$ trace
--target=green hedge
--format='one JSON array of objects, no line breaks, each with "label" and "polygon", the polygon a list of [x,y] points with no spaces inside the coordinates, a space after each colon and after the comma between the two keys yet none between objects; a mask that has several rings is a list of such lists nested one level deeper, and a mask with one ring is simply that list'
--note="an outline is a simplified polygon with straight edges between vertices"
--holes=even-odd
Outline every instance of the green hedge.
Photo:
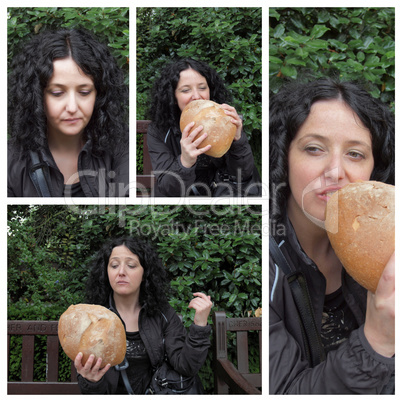
[{"label": "green hedge", "polygon": [[[161,67],[176,57],[189,57],[201,59],[210,64],[224,79],[232,93],[235,100],[234,107],[243,115],[245,131],[248,135],[258,167],[261,167],[261,138],[262,116],[261,100],[262,76],[262,8],[169,8],[137,8],[137,119],[147,118],[147,109],[149,102],[149,92]],[[137,164],[138,171],[142,172],[142,166]]]},{"label": "green hedge", "polygon": [[275,94],[283,84],[289,80],[317,78],[323,76],[339,77],[344,80],[352,80],[363,81],[371,94],[394,107],[395,89],[395,8],[269,8],[269,14],[270,25],[269,62],[270,90]]},{"label": "green hedge", "polygon": [[[171,305],[183,316],[184,324],[190,326],[195,313],[187,307],[194,291],[205,291],[214,301],[213,311],[225,310],[229,316],[240,317],[253,315],[257,308],[262,307],[261,228],[261,206],[255,206],[88,206],[20,206],[8,206],[8,320],[56,320],[70,305],[82,302],[89,261],[107,238],[130,234],[144,237],[153,242],[169,274],[172,288]],[[20,378],[20,341],[14,336],[11,348],[10,380]],[[213,384],[212,359],[212,347],[201,375],[208,392],[212,392]],[[45,360],[44,350],[45,343],[38,343],[36,360],[43,362],[35,375],[37,380],[43,380]],[[69,375],[69,359],[61,352],[61,364],[63,369],[59,380],[66,380]],[[258,350],[254,346],[250,352],[255,364],[254,369],[258,367]]]}]

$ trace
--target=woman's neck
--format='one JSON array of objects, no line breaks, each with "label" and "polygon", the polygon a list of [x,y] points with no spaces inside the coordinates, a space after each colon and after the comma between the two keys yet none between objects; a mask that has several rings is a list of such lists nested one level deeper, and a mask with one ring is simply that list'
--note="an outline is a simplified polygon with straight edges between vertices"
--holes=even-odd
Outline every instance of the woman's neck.
[{"label": "woman's neck", "polygon": [[299,242],[303,250],[316,265],[325,277],[327,282],[326,291],[327,294],[331,293],[336,290],[341,286],[341,277],[342,265],[334,252],[325,229],[312,222],[298,207],[293,200],[289,199],[287,212]]},{"label": "woman's neck", "polygon": [[137,310],[141,310],[141,306],[139,300],[139,295],[131,295],[127,296],[115,294],[114,292],[113,297],[117,311],[121,314],[128,313],[132,313]]},{"label": "woman's neck", "polygon": [[317,253],[317,247],[322,248],[322,247],[327,248],[329,244],[329,239],[324,229],[316,224],[310,219],[304,213],[297,204],[293,197],[290,197],[288,201],[287,212],[300,244],[307,255],[311,256]]},{"label": "woman's neck", "polygon": [[115,306],[121,318],[124,322],[126,327],[126,331],[130,332],[134,332],[139,330],[139,326],[138,321],[139,317],[139,313],[141,309],[141,306],[139,302],[139,295],[122,296],[114,293],[113,298],[114,298]]},{"label": "woman's neck", "polygon": [[72,136],[48,134],[48,143],[49,149],[56,164],[63,175],[64,179],[64,183],[70,185],[79,182],[78,163],[79,155],[84,145],[82,135]]},{"label": "woman's neck", "polygon": [[78,155],[83,147],[84,141],[82,135],[78,135],[70,136],[62,135],[48,134],[48,144],[49,148],[52,153],[63,154],[68,155],[66,154],[74,155],[74,154]]}]

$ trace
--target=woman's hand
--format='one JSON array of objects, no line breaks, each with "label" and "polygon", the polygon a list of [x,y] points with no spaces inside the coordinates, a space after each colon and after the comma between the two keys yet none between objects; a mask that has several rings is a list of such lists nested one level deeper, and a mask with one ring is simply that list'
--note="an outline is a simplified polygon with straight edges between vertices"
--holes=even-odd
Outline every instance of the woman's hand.
[{"label": "woman's hand", "polygon": [[83,377],[89,381],[94,382],[98,382],[104,375],[108,371],[111,366],[112,365],[108,364],[102,369],[100,369],[101,364],[103,359],[99,358],[96,363],[92,368],[95,356],[91,354],[84,366],[82,364],[82,359],[83,355],[80,351],[76,357],[74,363],[76,369],[79,374]]},{"label": "woman's hand", "polygon": [[365,336],[372,347],[377,353],[387,357],[392,357],[395,353],[395,252],[391,257],[387,264],[379,281],[375,294],[368,292],[366,318],[364,329]]},{"label": "woman's hand", "polygon": [[211,297],[204,294],[204,293],[199,292],[193,293],[194,299],[191,300],[188,307],[190,308],[194,308],[196,311],[194,318],[194,323],[199,326],[206,326],[208,322],[208,317],[212,308],[213,304],[211,301]]},{"label": "woman's hand", "polygon": [[204,126],[197,126],[190,134],[190,131],[195,124],[195,122],[190,122],[184,129],[182,133],[182,137],[180,142],[181,146],[181,162],[184,167],[189,168],[193,166],[196,162],[198,156],[204,153],[210,149],[211,145],[198,149],[198,147],[201,143],[207,136],[207,133],[205,133],[195,140],[194,139],[202,130]]},{"label": "woman's hand", "polygon": [[232,117],[232,123],[236,125],[237,128],[236,133],[234,138],[235,142],[241,138],[242,124],[242,120],[238,114],[235,108],[231,106],[226,104],[222,104],[221,106],[224,110],[227,115],[231,117]]}]

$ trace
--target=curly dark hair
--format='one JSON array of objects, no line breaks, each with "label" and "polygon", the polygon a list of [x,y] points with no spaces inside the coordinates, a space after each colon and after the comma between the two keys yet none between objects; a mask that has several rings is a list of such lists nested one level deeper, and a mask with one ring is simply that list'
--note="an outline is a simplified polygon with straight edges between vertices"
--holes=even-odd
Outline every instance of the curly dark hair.
[{"label": "curly dark hair", "polygon": [[171,128],[176,131],[179,130],[179,124],[181,113],[176,100],[175,93],[181,72],[190,68],[196,71],[206,79],[210,92],[210,100],[220,104],[225,103],[229,103],[233,100],[231,94],[225,86],[224,82],[214,69],[206,63],[202,61],[187,58],[177,60],[168,64],[161,70],[159,78],[155,82],[151,94],[151,101],[150,108],[148,112],[150,118],[155,126],[164,132]]},{"label": "curly dark hair", "polygon": [[86,285],[86,302],[90,304],[97,304],[109,307],[109,295],[113,292],[108,277],[108,266],[111,253],[114,248],[123,245],[127,247],[133,254],[137,255],[144,270],[143,280],[140,289],[140,304],[150,316],[151,315],[168,303],[168,296],[170,289],[167,274],[162,262],[154,249],[148,242],[138,238],[128,237],[119,237],[121,238],[111,239],[104,243],[102,247],[95,256],[90,266],[88,278]]},{"label": "curly dark hair", "polygon": [[53,73],[53,60],[71,57],[87,76],[92,77],[97,93],[93,114],[85,130],[85,139],[91,139],[93,143],[93,152],[97,153],[123,150],[128,139],[128,89],[124,82],[124,75],[122,71],[117,65],[106,45],[101,43],[86,30],[80,28],[45,31],[29,40],[13,59],[8,82],[8,130],[15,147],[21,152],[40,149],[47,146],[47,121],[44,108],[44,91]]},{"label": "curly dark hair", "polygon": [[315,81],[301,84],[297,83],[288,85],[270,99],[270,114],[269,139],[270,153],[269,158],[270,194],[270,216],[273,221],[280,222],[285,215],[285,211],[290,191],[288,181],[288,151],[291,142],[295,137],[299,129],[308,116],[312,105],[319,100],[341,99],[354,111],[371,134],[374,160],[374,168],[371,176],[371,180],[381,181],[390,184],[394,184],[395,174],[395,130],[394,116],[388,107],[378,100],[374,98],[358,84],[353,82],[342,82],[328,78],[322,78]]}]

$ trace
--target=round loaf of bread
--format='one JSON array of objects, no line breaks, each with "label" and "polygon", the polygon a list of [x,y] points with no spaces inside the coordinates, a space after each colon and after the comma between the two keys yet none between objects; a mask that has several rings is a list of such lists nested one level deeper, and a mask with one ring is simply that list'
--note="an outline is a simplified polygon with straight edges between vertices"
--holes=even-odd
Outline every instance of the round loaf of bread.
[{"label": "round loaf of bread", "polygon": [[92,353],[95,357],[93,366],[100,356],[102,359],[101,367],[105,367],[108,363],[114,366],[121,363],[124,359],[126,352],[126,336],[124,327],[122,322],[116,314],[104,307],[99,305],[81,304],[72,305],[61,315],[58,325],[58,334],[61,345],[64,351],[70,359],[74,360],[79,352],[83,353],[82,362],[83,366]]},{"label": "round loaf of bread", "polygon": [[202,148],[211,144],[211,148],[204,154],[217,158],[222,157],[229,149],[232,143],[236,133],[236,125],[231,122],[231,117],[226,115],[223,108],[218,104],[209,100],[193,100],[182,111],[180,122],[180,128],[182,132],[190,122],[195,122],[195,124],[190,132],[202,124],[203,130],[194,138],[196,139],[204,133],[206,132],[208,136],[197,148]]},{"label": "round loaf of bread", "polygon": [[357,282],[370,291],[374,293],[386,264],[395,250],[395,190],[394,186],[374,181],[363,181],[349,184],[334,193],[327,202],[325,227],[333,249],[346,270]]}]

